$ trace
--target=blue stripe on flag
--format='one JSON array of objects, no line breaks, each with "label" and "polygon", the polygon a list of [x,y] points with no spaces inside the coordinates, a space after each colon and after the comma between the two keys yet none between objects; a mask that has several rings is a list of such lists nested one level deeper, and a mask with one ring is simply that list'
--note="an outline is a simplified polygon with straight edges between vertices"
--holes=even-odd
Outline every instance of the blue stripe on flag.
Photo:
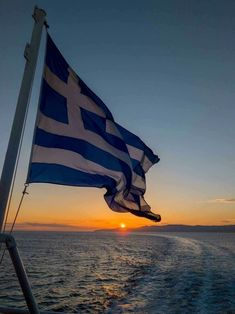
[{"label": "blue stripe on flag", "polygon": [[74,186],[89,186],[102,188],[104,187],[108,189],[114,193],[116,184],[115,180],[109,177],[96,174],[91,174],[77,170],[61,165],[56,164],[38,163],[31,163],[30,170],[30,177],[33,179],[29,181],[36,184],[41,182],[58,184]]},{"label": "blue stripe on flag", "polygon": [[126,153],[128,153],[126,145],[123,141],[123,140],[118,137],[106,132],[106,123],[107,119],[99,116],[96,114],[87,110],[80,108],[84,126],[84,128],[98,134],[102,137],[110,144],[120,150]]},{"label": "blue stripe on flag", "polygon": [[139,137],[127,130],[123,127],[117,124],[116,124],[122,136],[125,143],[135,147],[143,151],[148,158],[153,164],[158,162],[160,160],[158,156],[153,153],[152,151]]},{"label": "blue stripe on flag", "polygon": [[132,167],[134,172],[143,178],[145,178],[145,173],[139,161],[131,158]]},{"label": "blue stripe on flag", "polygon": [[41,112],[48,117],[60,122],[67,124],[69,123],[68,119],[67,108],[67,101],[65,97],[64,97],[49,86],[47,82],[43,79],[42,86],[42,87],[40,107]]},{"label": "blue stripe on flag", "polygon": [[86,159],[94,162],[108,169],[121,172],[125,175],[128,185],[130,186],[132,175],[131,169],[126,163],[109,153],[93,145],[88,142],[83,140],[49,133],[41,129],[37,128],[36,133],[35,140],[35,144],[41,146],[51,148],[55,148],[62,149],[75,152],[80,154]]},{"label": "blue stripe on flag", "polygon": [[[99,116],[96,114],[84,109],[85,108],[80,108],[84,126],[86,129],[98,134],[102,137],[110,144],[120,150],[127,153],[128,155],[128,151],[126,146],[126,142],[125,142],[120,138],[116,136],[106,132],[106,123],[107,119]],[[140,165],[140,161],[136,160],[137,159],[130,158],[134,172],[144,178],[145,177],[145,173],[143,170],[142,166]],[[148,155],[151,162],[156,162],[159,160],[158,157],[155,159],[156,156],[153,157],[153,153],[151,152],[150,151]],[[135,143],[136,144],[131,146],[138,146],[138,148],[143,148],[142,142],[140,145],[139,143],[140,139],[136,136]],[[114,124],[117,126],[118,130],[119,129],[119,125]],[[131,144],[132,143],[130,139],[129,144]],[[145,152],[144,150],[143,155]]]}]

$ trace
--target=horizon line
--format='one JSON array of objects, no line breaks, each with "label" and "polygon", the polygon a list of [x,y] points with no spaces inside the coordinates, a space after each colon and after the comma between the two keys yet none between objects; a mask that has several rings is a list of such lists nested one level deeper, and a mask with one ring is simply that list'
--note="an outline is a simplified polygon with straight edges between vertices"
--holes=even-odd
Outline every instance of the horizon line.
[{"label": "horizon line", "polygon": [[[118,227],[98,227],[70,225],[68,224],[39,223],[23,222],[24,223],[19,223],[15,225],[15,231],[43,231],[47,232],[48,231],[57,232],[61,231],[66,232],[79,232],[98,231],[103,230],[108,231],[119,230],[122,228]],[[194,228],[201,227],[206,228],[206,227],[210,228],[214,228],[219,227],[219,228],[224,227],[226,228],[235,226],[235,224],[233,223],[207,225],[209,224],[193,224],[195,225],[187,224],[182,224],[178,223],[180,224],[166,224],[146,225],[138,227],[128,227],[123,230],[129,231],[136,230],[144,228],[161,228],[161,229],[165,227],[183,227],[181,228],[189,227]],[[7,227],[11,225],[11,223],[7,223]]]}]

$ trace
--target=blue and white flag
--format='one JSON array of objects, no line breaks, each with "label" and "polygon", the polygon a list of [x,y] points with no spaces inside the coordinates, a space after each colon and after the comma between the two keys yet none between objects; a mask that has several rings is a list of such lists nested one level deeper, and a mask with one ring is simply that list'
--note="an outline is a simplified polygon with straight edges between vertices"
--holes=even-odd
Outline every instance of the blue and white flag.
[{"label": "blue and white flag", "polygon": [[145,174],[151,166],[159,161],[158,157],[136,136],[115,122],[111,113],[99,97],[94,94],[68,64],[48,34],[47,41],[47,47],[44,72],[41,91],[39,109],[28,175],[27,183],[45,182],[64,185],[106,188],[107,192],[104,197],[109,207],[113,210],[119,212],[130,212],[135,215],[148,218],[155,221],[160,221],[160,216],[151,212],[149,206],[145,201],[143,196],[146,189]]}]

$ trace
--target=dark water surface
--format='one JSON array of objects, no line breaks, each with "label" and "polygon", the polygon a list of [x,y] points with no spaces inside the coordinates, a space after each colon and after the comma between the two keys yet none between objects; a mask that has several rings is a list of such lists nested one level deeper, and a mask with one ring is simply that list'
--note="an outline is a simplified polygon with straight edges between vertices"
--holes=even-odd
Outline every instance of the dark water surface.
[{"label": "dark water surface", "polygon": [[[16,236],[21,255],[27,270],[33,289],[41,310],[64,311],[70,313],[135,313],[139,314],[166,313],[235,313],[235,234],[197,233],[144,234],[84,233],[24,232],[18,232]],[[11,264],[7,253],[0,268],[0,305],[24,308],[25,304]]]}]

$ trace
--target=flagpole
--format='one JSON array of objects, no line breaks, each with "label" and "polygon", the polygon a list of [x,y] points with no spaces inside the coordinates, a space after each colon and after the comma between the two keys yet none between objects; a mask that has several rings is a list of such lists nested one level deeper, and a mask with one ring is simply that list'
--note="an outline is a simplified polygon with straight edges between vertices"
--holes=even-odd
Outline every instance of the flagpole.
[{"label": "flagpole", "polygon": [[3,230],[3,224],[10,191],[14,174],[18,153],[21,139],[29,101],[31,91],[35,72],[41,37],[43,26],[45,22],[46,12],[43,10],[35,7],[33,17],[35,21],[30,44],[26,45],[24,56],[25,56],[26,62],[22,81],[17,104],[13,123],[11,133],[5,158],[0,182],[0,231]]}]

